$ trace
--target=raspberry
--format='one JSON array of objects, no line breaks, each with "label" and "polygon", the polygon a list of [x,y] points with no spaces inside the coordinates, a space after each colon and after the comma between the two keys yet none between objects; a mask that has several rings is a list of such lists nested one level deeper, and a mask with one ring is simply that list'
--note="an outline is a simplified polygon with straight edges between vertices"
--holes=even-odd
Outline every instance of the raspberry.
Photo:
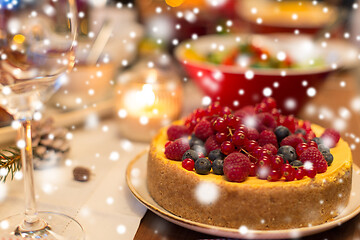
[{"label": "raspberry", "polygon": [[188,143],[189,142],[185,140],[187,139],[179,138],[181,139],[178,139],[173,142],[172,142],[166,146],[165,151],[165,155],[168,159],[175,160],[179,161],[182,160],[182,157],[185,152],[190,149],[190,147]]},{"label": "raspberry", "polygon": [[327,128],[321,136],[324,142],[324,144],[330,148],[331,148],[335,147],[338,142],[340,138],[340,136],[339,132],[333,129],[329,128],[328,130]]},{"label": "raspberry", "polygon": [[278,151],[277,147],[270,143],[266,144],[263,146],[263,148],[268,150],[272,153],[270,154],[276,155],[277,153],[277,149]]},{"label": "raspberry", "polygon": [[268,97],[264,98],[261,102],[265,103],[265,105],[266,105],[268,109],[273,109],[277,107],[276,100],[274,98],[270,97]]},{"label": "raspberry", "polygon": [[258,131],[254,128],[249,127],[246,132],[247,134],[247,138],[250,140],[258,140],[259,136],[260,136]]},{"label": "raspberry", "polygon": [[258,142],[260,146],[263,146],[267,144],[273,144],[274,146],[278,146],[277,140],[276,136],[273,131],[269,130],[265,130],[261,132],[259,137]]},{"label": "raspberry", "polygon": [[167,132],[168,138],[170,141],[173,141],[179,138],[189,135],[189,131],[188,131],[187,127],[186,127],[182,125],[172,125],[168,128]]},{"label": "raspberry", "polygon": [[293,134],[293,135],[288,136],[283,139],[280,144],[280,146],[290,145],[291,146],[295,149],[296,149],[297,145],[302,143],[304,142],[302,138],[298,136]]},{"label": "raspberry", "polygon": [[326,160],[325,159],[318,162],[317,163],[316,167],[317,173],[322,173],[326,172],[328,165]]},{"label": "raspberry", "polygon": [[213,131],[210,122],[206,120],[202,120],[195,126],[194,130],[195,136],[199,138],[204,141],[205,140],[210,136],[213,135]]},{"label": "raspberry", "polygon": [[224,173],[228,180],[234,182],[241,182],[245,180],[249,175],[250,171],[250,167],[251,163],[248,157],[241,153],[235,152],[230,154],[224,159],[224,163],[223,167]]},{"label": "raspberry", "polygon": [[204,144],[207,153],[209,153],[214,150],[219,149],[220,149],[220,144],[216,141],[216,137],[217,136],[213,135],[211,136],[206,140],[205,145]]},{"label": "raspberry", "polygon": [[258,124],[258,126],[257,127],[259,132],[260,132],[266,129],[270,130],[274,130],[277,126],[277,124],[275,118],[269,113],[260,113],[256,115],[257,120]]},{"label": "raspberry", "polygon": [[319,172],[322,172],[327,169],[322,165],[326,164],[327,165],[326,161],[324,157],[318,149],[314,147],[310,147],[303,151],[303,152],[300,156],[300,161],[304,163],[306,162],[310,162],[312,163],[314,168],[318,171],[317,168],[319,168]]},{"label": "raspberry", "polygon": [[233,113],[234,115],[239,117],[242,121],[242,123],[244,119],[250,116],[256,115],[255,114],[255,110],[253,106],[249,105],[247,106],[246,106],[238,110]]},{"label": "raspberry", "polygon": [[293,115],[289,115],[284,117],[282,125],[286,127],[293,133],[294,133],[298,125],[298,121],[297,120]]},{"label": "raspberry", "polygon": [[262,102],[255,105],[255,112],[258,113],[268,112],[270,110],[266,104]]}]

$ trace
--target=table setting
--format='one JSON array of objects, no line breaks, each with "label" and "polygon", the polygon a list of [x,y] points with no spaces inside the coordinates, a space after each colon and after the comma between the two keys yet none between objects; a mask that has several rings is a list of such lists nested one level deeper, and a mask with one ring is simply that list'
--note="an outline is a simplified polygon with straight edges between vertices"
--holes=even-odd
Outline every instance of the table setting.
[{"label": "table setting", "polygon": [[359,37],[356,32],[357,1],[323,1],[171,0],[3,0],[0,4],[0,239],[57,239],[62,240],[137,239],[360,239],[360,167],[359,152],[360,132]]}]

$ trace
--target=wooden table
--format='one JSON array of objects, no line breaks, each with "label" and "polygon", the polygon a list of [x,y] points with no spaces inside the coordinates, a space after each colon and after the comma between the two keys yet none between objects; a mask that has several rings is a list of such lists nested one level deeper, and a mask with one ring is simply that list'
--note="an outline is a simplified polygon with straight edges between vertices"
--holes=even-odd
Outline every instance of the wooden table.
[{"label": "wooden table", "polygon": [[[339,122],[346,123],[346,127],[341,133],[342,137],[350,144],[354,144],[353,154],[354,162],[360,167],[360,147],[356,140],[358,136],[360,139],[360,100],[358,110],[351,108],[354,99],[360,95],[360,75],[354,70],[330,75],[324,85],[318,91],[315,97],[310,100],[308,105],[304,107],[298,117],[308,119],[325,127],[331,127],[335,119]],[[197,232],[178,226],[163,219],[148,210],[142,220],[134,239],[137,240],[180,240],[203,239],[222,239],[224,238],[208,235]],[[303,238],[305,240],[360,240],[360,215],[357,215],[356,217],[340,226],[325,232]],[[319,117],[321,113],[324,119],[319,119]]]}]

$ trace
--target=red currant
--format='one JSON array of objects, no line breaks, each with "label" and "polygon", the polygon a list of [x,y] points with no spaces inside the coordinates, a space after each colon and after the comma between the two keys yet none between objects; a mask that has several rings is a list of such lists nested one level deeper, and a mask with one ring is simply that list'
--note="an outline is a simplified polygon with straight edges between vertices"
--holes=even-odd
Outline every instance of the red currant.
[{"label": "red currant", "polygon": [[241,122],[241,120],[238,116],[230,115],[229,115],[227,119],[227,123],[229,127],[234,128],[234,129],[238,127],[238,126]]},{"label": "red currant", "polygon": [[272,116],[275,116],[273,117],[278,118],[280,115],[280,113],[278,109],[274,108],[270,111],[270,112]]},{"label": "red currant", "polygon": [[268,108],[266,104],[262,102],[263,103],[256,104],[255,107],[255,112],[257,113],[268,112],[269,109]]},{"label": "red currant", "polygon": [[306,169],[305,172],[306,172],[306,176],[308,176],[310,178],[314,178],[316,176],[317,172],[318,171],[314,168],[310,168],[312,169]]},{"label": "red currant", "polygon": [[235,151],[235,147],[232,142],[228,141],[226,141],[222,143],[221,146],[221,152],[225,154],[225,155],[229,155],[231,153]]},{"label": "red currant", "polygon": [[284,161],[282,157],[278,155],[273,155],[271,161],[272,159],[272,168],[274,169],[278,169],[280,170],[282,168],[283,164]]},{"label": "red currant", "polygon": [[219,132],[226,132],[228,131],[226,122],[224,118],[220,117],[219,117],[214,121],[213,128],[213,129]]},{"label": "red currant", "polygon": [[309,149],[309,145],[306,143],[301,143],[297,145],[296,148],[296,153],[299,157],[303,151],[304,152],[308,147]]},{"label": "red currant", "polygon": [[254,157],[258,159],[261,157],[261,152],[262,154],[263,148],[259,146],[255,148],[254,148],[253,152],[252,152]]},{"label": "red currant", "polygon": [[282,168],[282,174],[288,182],[289,181],[293,181],[295,178],[295,169],[289,164],[284,164]]},{"label": "red currant", "polygon": [[259,166],[266,166],[270,167],[272,164],[271,160],[270,158],[266,156],[263,156],[259,158],[258,163]]},{"label": "red currant", "polygon": [[313,147],[318,148],[318,146],[316,142],[314,141],[309,141],[308,144],[309,147]]},{"label": "red currant", "polygon": [[182,163],[182,167],[189,171],[193,171],[195,162],[194,161],[194,160],[190,158],[187,158],[183,160]]},{"label": "red currant", "polygon": [[237,132],[236,130],[232,137],[232,141],[234,145],[239,146],[244,146],[247,140],[245,132],[237,130]]},{"label": "red currant", "polygon": [[210,104],[207,109],[208,115],[211,116],[219,114],[219,113],[221,109],[221,107],[219,102],[214,102]]},{"label": "red currant", "polygon": [[277,107],[276,102],[276,100],[275,99],[271,97],[266,97],[268,98],[265,98],[261,101],[266,105],[268,109],[273,109]]},{"label": "red currant", "polygon": [[272,169],[269,173],[268,177],[267,175],[267,180],[270,181],[277,181],[281,179],[281,175],[279,171],[279,170]]},{"label": "red currant", "polygon": [[222,132],[217,132],[219,133],[216,133],[215,137],[216,141],[220,144],[227,140],[228,140],[228,138],[227,134]]},{"label": "red currant", "polygon": [[305,175],[306,177],[306,173],[304,169],[302,168],[298,168],[295,172],[295,176],[297,180],[300,180],[304,178]]},{"label": "red currant", "polygon": [[249,176],[256,176],[256,164],[255,163],[251,163],[250,166],[250,171]]},{"label": "red currant", "polygon": [[236,129],[237,130],[242,131],[246,133],[247,133],[247,127],[243,124],[239,124]]},{"label": "red currant", "polygon": [[221,117],[222,116],[226,115],[230,115],[232,112],[232,111],[229,107],[225,106],[227,107],[223,107],[220,112]]},{"label": "red currant", "polygon": [[246,151],[250,152],[251,154],[254,150],[254,149],[258,147],[259,146],[257,142],[254,140],[247,140],[245,143],[244,147]]}]

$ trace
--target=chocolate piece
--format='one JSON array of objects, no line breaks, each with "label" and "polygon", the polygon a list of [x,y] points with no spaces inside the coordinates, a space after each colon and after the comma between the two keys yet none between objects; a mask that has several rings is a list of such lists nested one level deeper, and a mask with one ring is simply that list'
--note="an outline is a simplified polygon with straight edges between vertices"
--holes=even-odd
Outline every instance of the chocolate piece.
[{"label": "chocolate piece", "polygon": [[83,167],[75,167],[73,170],[73,175],[75,180],[78,181],[82,182],[86,182],[90,180],[91,171],[87,168]]}]

